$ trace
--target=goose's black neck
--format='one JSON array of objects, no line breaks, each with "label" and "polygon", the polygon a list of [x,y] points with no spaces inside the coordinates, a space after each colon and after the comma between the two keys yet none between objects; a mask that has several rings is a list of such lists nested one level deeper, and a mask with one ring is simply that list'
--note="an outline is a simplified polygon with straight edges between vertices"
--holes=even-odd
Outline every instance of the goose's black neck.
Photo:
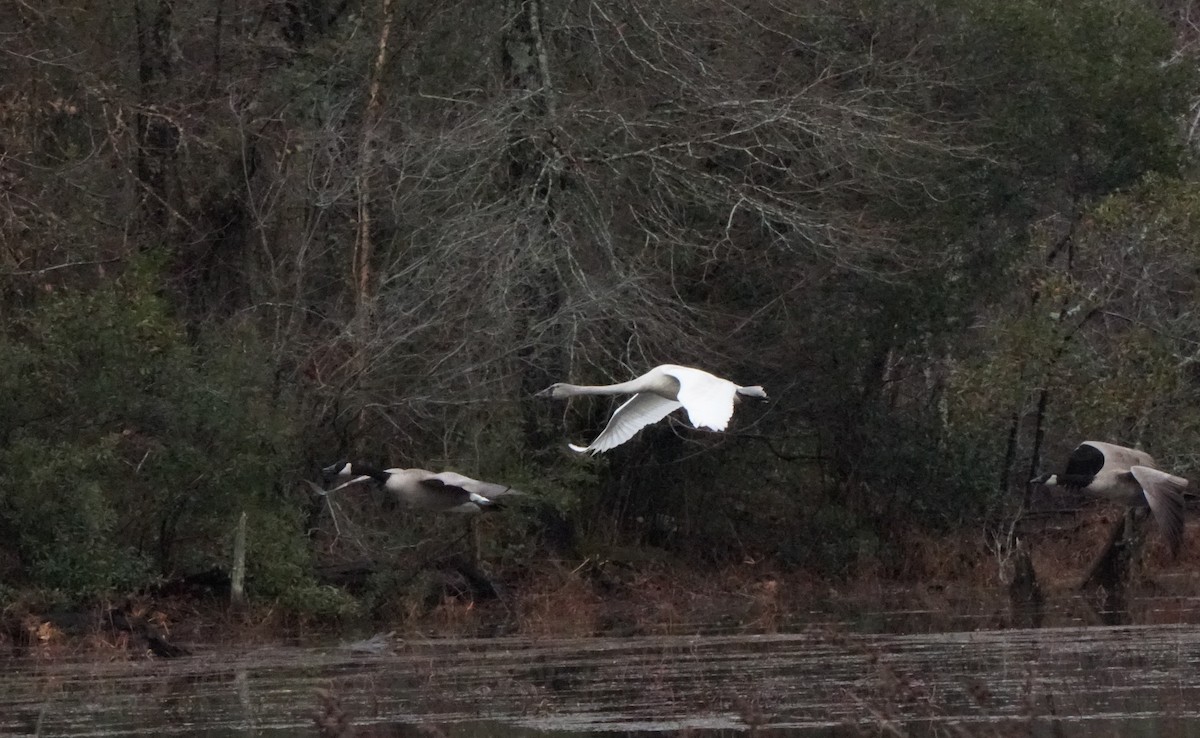
[{"label": "goose's black neck", "polygon": [[1069,457],[1064,473],[1058,475],[1057,480],[1058,484],[1069,489],[1078,490],[1089,486],[1104,467],[1106,462],[1104,454],[1100,449],[1086,442],[1076,447]]},{"label": "goose's black neck", "polygon": [[389,473],[376,467],[372,466],[368,464],[354,463],[351,468],[354,475],[365,475],[370,477],[381,484],[385,483],[390,475]]}]

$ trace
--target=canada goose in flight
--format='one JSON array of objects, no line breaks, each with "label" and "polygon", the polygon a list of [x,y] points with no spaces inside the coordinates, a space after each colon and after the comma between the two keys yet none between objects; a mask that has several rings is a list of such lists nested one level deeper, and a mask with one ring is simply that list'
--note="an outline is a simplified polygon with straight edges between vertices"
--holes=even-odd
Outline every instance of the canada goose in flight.
[{"label": "canada goose in flight", "polygon": [[1068,460],[1065,472],[1061,474],[1042,474],[1030,483],[1064,487],[1126,504],[1148,505],[1174,556],[1178,555],[1184,532],[1184,503],[1183,492],[1188,484],[1188,480],[1159,470],[1153,458],[1142,451],[1102,442],[1086,441],[1075,448]]},{"label": "canada goose in flight", "polygon": [[573,451],[597,453],[609,450],[627,441],[644,427],[662,419],[680,407],[685,409],[693,427],[722,431],[726,429],[739,395],[766,399],[767,395],[761,386],[742,386],[699,369],[665,363],[630,381],[610,385],[592,386],[557,383],[539,392],[535,396],[560,399],[578,395],[612,395],[633,393],[633,397],[616,409],[603,432],[588,447],[568,444]]},{"label": "canada goose in flight", "polygon": [[322,492],[327,494],[355,484],[370,481],[376,482],[402,502],[414,508],[432,512],[475,513],[500,508],[497,498],[522,493],[504,485],[476,480],[453,472],[436,473],[420,469],[407,469],[393,468],[382,470],[363,464],[340,461],[322,470],[325,477],[344,481],[337,486]]}]

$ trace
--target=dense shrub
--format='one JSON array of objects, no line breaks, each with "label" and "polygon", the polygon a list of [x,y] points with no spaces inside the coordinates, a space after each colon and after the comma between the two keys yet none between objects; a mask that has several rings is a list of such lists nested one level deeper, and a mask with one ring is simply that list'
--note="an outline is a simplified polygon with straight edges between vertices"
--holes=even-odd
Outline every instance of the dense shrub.
[{"label": "dense shrub", "polygon": [[155,580],[215,566],[228,567],[233,526],[242,511],[252,512],[252,571],[266,592],[279,592],[312,576],[294,504],[282,484],[295,460],[293,388],[280,386],[251,324],[208,325],[191,341],[155,290],[152,270],[134,271],[94,289],[63,289],[41,299],[10,324],[0,340],[0,375],[5,376],[4,411],[0,416],[0,525],[11,533],[0,544],[24,566],[18,574],[27,584],[61,589],[77,596],[138,588]]}]

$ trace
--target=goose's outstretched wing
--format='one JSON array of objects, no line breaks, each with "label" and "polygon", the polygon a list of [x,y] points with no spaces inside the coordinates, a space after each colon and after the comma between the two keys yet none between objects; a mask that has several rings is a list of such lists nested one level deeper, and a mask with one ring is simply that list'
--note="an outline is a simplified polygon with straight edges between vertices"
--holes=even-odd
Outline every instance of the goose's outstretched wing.
[{"label": "goose's outstretched wing", "polygon": [[609,450],[627,441],[643,428],[664,418],[675,410],[683,406],[680,402],[668,399],[650,392],[642,392],[635,395],[619,407],[613,414],[603,432],[587,447],[569,444],[572,450],[578,452],[590,452],[594,454]]},{"label": "goose's outstretched wing", "polygon": [[504,496],[519,495],[523,493],[507,485],[477,480],[454,472],[441,472],[421,480],[422,484],[432,488],[438,488],[450,491],[460,491],[469,495],[476,495],[493,501]]},{"label": "goose's outstretched wing", "polygon": [[1133,465],[1130,469],[1131,474],[1141,487],[1157,523],[1166,538],[1173,556],[1177,556],[1182,543],[1185,525],[1183,492],[1188,484],[1187,480],[1147,466]]},{"label": "goose's outstretched wing", "polygon": [[1099,441],[1083,441],[1080,446],[1090,446],[1099,451],[1108,465],[1125,468],[1137,465],[1153,468],[1158,467],[1153,457],[1141,450]]},{"label": "goose's outstretched wing", "polygon": [[360,475],[329,489],[325,489],[310,480],[303,480],[319,495],[324,496],[350,486],[361,483],[372,481],[372,477],[368,475]]}]

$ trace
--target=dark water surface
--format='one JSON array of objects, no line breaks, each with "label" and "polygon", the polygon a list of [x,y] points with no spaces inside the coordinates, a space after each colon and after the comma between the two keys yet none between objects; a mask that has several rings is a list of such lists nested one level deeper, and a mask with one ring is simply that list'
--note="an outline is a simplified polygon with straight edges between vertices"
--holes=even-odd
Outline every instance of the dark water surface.
[{"label": "dark water surface", "polygon": [[756,635],[732,634],[563,639],[512,638],[408,640],[381,654],[355,654],[336,644],[320,647],[220,647],[176,660],[72,660],[19,657],[0,662],[0,734],[182,736],[314,735],[319,687],[335,695],[361,735],[416,735],[485,736],[687,735],[705,737],[748,734],[754,724],[764,736],[912,735],[983,736],[1200,736],[1200,625],[1166,625],[1066,627],[897,634],[855,632],[841,626],[815,626],[798,633]]}]

